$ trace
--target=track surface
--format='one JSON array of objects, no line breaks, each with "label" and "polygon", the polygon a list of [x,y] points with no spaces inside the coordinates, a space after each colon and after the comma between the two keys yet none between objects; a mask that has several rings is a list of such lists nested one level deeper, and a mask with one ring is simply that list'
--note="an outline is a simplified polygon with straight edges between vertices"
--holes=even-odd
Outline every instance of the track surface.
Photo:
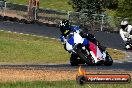
[{"label": "track surface", "polygon": [[0,22],[0,29],[4,29],[3,30],[15,32],[27,34],[33,34],[43,36],[54,38],[59,38],[60,32],[61,31],[57,30],[57,28],[52,27],[48,27],[44,25],[32,24],[22,24],[18,23],[4,22]]},{"label": "track surface", "polygon": [[[60,35],[60,32],[58,28],[50,27],[44,26],[46,25],[30,24],[23,24],[7,22],[0,22],[0,29],[4,29],[3,30],[15,32],[29,34],[33,34],[41,36],[49,37],[53,38],[57,38],[58,39]],[[113,33],[99,32],[95,32],[94,34],[98,41],[99,40],[104,46],[108,47],[121,50],[124,50],[124,44],[119,34]],[[22,68],[30,69],[34,68],[32,69],[57,69],[68,70],[66,69],[70,70],[73,70],[79,67],[72,67],[68,64],[60,64],[56,65],[54,64],[52,65],[0,65],[0,68],[19,68],[23,69]],[[132,70],[131,66],[132,68],[132,56],[131,58],[132,53],[130,51],[129,54],[130,57],[126,58],[129,59],[130,62],[117,63],[117,62],[113,64],[113,65],[109,67],[103,66],[83,66],[89,70],[91,69],[95,70],[93,69],[104,70],[127,70],[131,71]]]},{"label": "track surface", "polygon": [[[10,69],[20,69],[31,70],[35,69],[36,70],[77,70],[79,66],[72,66],[69,64],[44,64],[40,65],[0,65],[0,68],[8,69],[12,68]],[[132,71],[132,67],[131,69],[132,65],[132,63],[130,62],[126,62],[122,63],[115,63],[111,66],[87,66],[83,65],[85,66],[81,66],[87,70],[109,70],[124,71]]]}]

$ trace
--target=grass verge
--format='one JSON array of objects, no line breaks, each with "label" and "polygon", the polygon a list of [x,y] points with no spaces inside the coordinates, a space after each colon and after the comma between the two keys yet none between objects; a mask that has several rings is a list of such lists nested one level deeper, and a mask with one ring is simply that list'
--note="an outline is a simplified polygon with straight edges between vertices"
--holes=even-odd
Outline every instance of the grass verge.
[{"label": "grass verge", "polygon": [[128,84],[87,84],[82,86],[78,85],[75,81],[51,81],[53,82],[47,81],[35,81],[31,82],[16,82],[12,83],[14,82],[10,83],[0,83],[0,87],[3,88],[132,88],[132,83]]},{"label": "grass verge", "polygon": [[[68,0],[40,0],[40,7],[53,9],[62,10],[70,11],[73,10],[71,5],[68,4]],[[27,4],[28,2],[28,0],[7,0],[8,2],[22,4]]]},{"label": "grass verge", "polygon": [[2,31],[4,32],[0,32],[0,63],[15,63],[19,64],[26,63],[36,64],[49,63],[61,63],[68,62],[69,60],[69,55],[64,49],[62,44],[56,40],[40,37],[29,35],[22,35],[14,33],[10,33],[6,32]]},{"label": "grass verge", "polygon": [[[48,38],[40,37],[29,35],[22,35],[14,33],[9,33],[4,31],[0,31],[0,63],[4,63],[6,64],[10,63],[15,64],[36,64],[53,63],[65,63],[69,62],[69,60],[70,54],[64,50],[63,45],[59,42],[56,40],[55,40]],[[108,49],[108,51],[113,58],[114,59],[122,59],[125,55],[125,54],[119,51],[111,49]]]},{"label": "grass verge", "polygon": [[109,53],[114,60],[120,60],[125,58],[126,56],[127,55],[119,50],[114,49],[110,48],[107,48],[108,53]]}]

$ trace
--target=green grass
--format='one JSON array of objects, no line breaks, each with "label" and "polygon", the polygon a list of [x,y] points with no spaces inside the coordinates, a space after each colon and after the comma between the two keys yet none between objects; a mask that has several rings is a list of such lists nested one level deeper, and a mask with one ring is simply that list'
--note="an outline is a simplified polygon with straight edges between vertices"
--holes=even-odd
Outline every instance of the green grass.
[{"label": "green grass", "polygon": [[74,81],[52,81],[54,82],[46,81],[36,81],[32,82],[16,82],[12,83],[14,82],[10,83],[0,83],[0,88],[132,88],[132,83],[128,84],[91,84],[79,85]]},{"label": "green grass", "polygon": [[18,63],[16,64],[27,63],[35,64],[40,63],[38,64],[45,63],[55,63],[68,62],[69,60],[69,56],[68,52],[65,51],[62,44],[56,40],[44,38],[36,37],[34,37],[30,35],[22,35],[13,33],[1,32],[0,33],[0,63]]},{"label": "green grass", "polygon": [[126,55],[126,54],[118,50],[115,50],[111,48],[107,48],[108,53],[109,53],[114,60],[118,60],[122,59],[123,60]]},{"label": "green grass", "polygon": [[[53,9],[64,10],[69,11],[73,10],[71,5],[68,4],[68,0],[40,0],[40,7]],[[22,4],[27,4],[28,2],[28,0],[7,0],[8,2]]]},{"label": "green grass", "polygon": [[[4,31],[0,31],[0,63],[8,64],[36,64],[53,63],[65,63],[69,62],[70,54],[64,50],[63,46],[59,41],[48,38],[40,37],[29,35],[22,35],[14,33],[9,33]],[[125,55],[125,54],[117,50],[109,49],[108,50],[113,59],[123,59]]]}]

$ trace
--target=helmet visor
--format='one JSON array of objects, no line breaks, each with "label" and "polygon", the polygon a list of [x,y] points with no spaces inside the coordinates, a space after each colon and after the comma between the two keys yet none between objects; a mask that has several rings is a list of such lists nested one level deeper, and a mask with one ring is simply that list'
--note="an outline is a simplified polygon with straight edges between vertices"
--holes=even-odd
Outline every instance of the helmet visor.
[{"label": "helmet visor", "polygon": [[121,25],[121,28],[124,29],[129,25]]}]

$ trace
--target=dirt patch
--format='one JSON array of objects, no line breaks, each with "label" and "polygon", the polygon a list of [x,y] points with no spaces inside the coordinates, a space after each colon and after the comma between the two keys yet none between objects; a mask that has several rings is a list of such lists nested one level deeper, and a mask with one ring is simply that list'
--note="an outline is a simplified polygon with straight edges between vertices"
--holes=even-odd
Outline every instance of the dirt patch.
[{"label": "dirt patch", "polygon": [[[39,80],[48,81],[53,81],[68,80],[75,80],[76,78],[76,76],[78,72],[76,71],[63,71],[53,70],[55,71],[49,70],[28,70],[12,69],[0,69],[0,82],[9,82],[24,81],[35,81]],[[130,74],[132,77],[132,72],[118,71],[120,72],[112,71],[94,71],[96,72],[92,71],[86,72],[89,74],[103,74],[107,73],[111,74],[115,73],[114,74],[118,73],[121,74]]]},{"label": "dirt patch", "polygon": [[19,11],[18,12],[13,10],[7,10],[4,12],[0,12],[1,15],[4,16],[12,17],[16,17],[20,19],[25,19],[25,17],[23,17],[27,14],[26,13]]},{"label": "dirt patch", "polygon": [[76,73],[78,72],[72,71],[59,71],[43,70],[23,70],[7,69],[0,69],[0,82],[15,81],[28,81],[43,80],[50,81],[69,80],[75,80],[76,76]]}]

